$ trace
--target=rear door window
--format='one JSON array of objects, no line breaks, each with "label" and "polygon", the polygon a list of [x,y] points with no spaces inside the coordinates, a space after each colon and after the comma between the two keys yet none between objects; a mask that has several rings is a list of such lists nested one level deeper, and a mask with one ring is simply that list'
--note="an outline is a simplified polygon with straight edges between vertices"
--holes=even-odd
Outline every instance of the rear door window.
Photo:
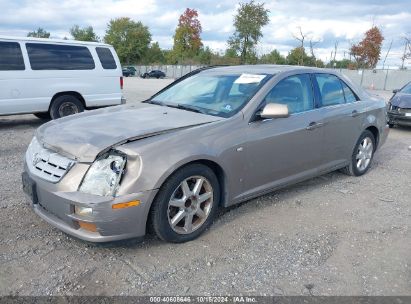
[{"label": "rear door window", "polygon": [[350,88],[342,81],[341,81],[343,88],[344,95],[345,97],[346,103],[350,103],[355,102],[358,100],[356,96]]},{"label": "rear door window", "polygon": [[0,71],[25,70],[25,67],[21,49],[19,43],[15,42],[0,42]]},{"label": "rear door window", "polygon": [[27,43],[26,46],[32,70],[90,70],[95,68],[94,60],[88,48],[83,46],[61,45],[56,44],[34,43]]},{"label": "rear door window", "polygon": [[343,89],[341,82],[338,77],[330,74],[316,74],[315,77],[319,88],[320,96],[321,103],[323,107],[328,106],[336,105],[345,103],[345,99]]},{"label": "rear door window", "polygon": [[96,51],[103,68],[104,69],[116,69],[117,67],[115,60],[109,48],[101,47],[96,47]]}]

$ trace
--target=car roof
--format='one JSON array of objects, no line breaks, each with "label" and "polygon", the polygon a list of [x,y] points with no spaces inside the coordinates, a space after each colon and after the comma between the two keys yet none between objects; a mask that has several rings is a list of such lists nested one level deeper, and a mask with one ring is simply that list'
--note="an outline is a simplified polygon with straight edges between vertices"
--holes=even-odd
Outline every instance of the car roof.
[{"label": "car roof", "polygon": [[25,42],[32,42],[53,43],[59,44],[78,45],[85,45],[102,46],[111,47],[111,45],[104,43],[96,42],[82,41],[72,40],[56,39],[44,38],[26,37],[4,36],[0,36],[0,41],[4,41],[4,40],[8,41]]},{"label": "car roof", "polygon": [[339,74],[335,70],[327,69],[312,67],[299,66],[287,65],[261,64],[255,65],[247,65],[225,66],[214,66],[204,70],[206,71],[213,72],[225,73],[252,73],[277,74],[283,72],[290,71],[308,73],[322,73]]}]

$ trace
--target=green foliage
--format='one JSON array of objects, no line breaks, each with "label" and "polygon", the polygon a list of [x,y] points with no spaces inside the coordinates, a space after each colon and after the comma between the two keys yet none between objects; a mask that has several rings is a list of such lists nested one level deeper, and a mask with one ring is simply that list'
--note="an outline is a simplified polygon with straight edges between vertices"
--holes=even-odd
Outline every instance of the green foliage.
[{"label": "green foliage", "polygon": [[307,55],[306,51],[305,53],[305,48],[300,47],[296,47],[289,52],[286,58],[286,63],[290,65],[300,65],[318,67],[324,67],[324,63],[319,59],[316,59],[315,57]]},{"label": "green foliage", "polygon": [[269,10],[264,8],[264,4],[256,3],[253,0],[248,3],[241,3],[234,20],[235,33],[228,40],[229,47],[237,52],[240,56],[240,61],[242,64],[254,62],[256,58],[255,53],[255,46],[263,35],[262,32],[262,28],[269,23],[269,15],[268,17]]},{"label": "green foliage", "polygon": [[267,64],[277,64],[281,65],[286,63],[286,61],[285,57],[280,54],[279,51],[275,50],[273,50],[273,51],[267,54],[262,55],[260,59],[259,60],[260,63]]},{"label": "green foliage", "polygon": [[211,64],[211,61],[213,54],[210,48],[208,46],[204,48],[202,48],[200,49],[199,54],[197,57],[200,64],[209,65]]},{"label": "green foliage", "polygon": [[173,54],[171,60],[174,62],[183,62],[188,59],[189,60],[193,58],[199,54],[202,47],[202,43],[200,35],[202,31],[202,28],[199,20],[198,19],[198,14],[196,10],[187,8],[184,13],[180,16],[178,25],[175,32],[174,37]]},{"label": "green foliage", "polygon": [[27,37],[45,38],[50,38],[50,33],[48,32],[42,28],[38,28],[38,29],[32,32],[29,32],[27,35]]},{"label": "green foliage", "polygon": [[143,62],[147,64],[162,64],[166,62],[166,58],[163,49],[162,51],[158,43],[158,42],[155,42],[151,44],[145,56],[144,57]]},{"label": "green foliage", "polygon": [[356,64],[355,62],[351,61],[348,59],[344,59],[342,60],[334,60],[330,61],[327,65],[327,67],[341,69],[352,69]]},{"label": "green foliage", "polygon": [[82,41],[87,41],[98,42],[99,40],[99,38],[94,31],[92,26],[81,28],[77,25],[74,25],[70,30],[70,34],[72,35],[75,40]]},{"label": "green foliage", "polygon": [[287,64],[292,65],[302,65],[303,63],[307,64],[310,61],[311,57],[307,55],[304,48],[300,47],[293,48],[295,49],[290,50],[286,58],[287,62]]},{"label": "green foliage", "polygon": [[151,39],[151,35],[147,26],[145,26],[140,22],[136,22],[126,17],[110,20],[104,39],[105,43],[111,44],[115,48],[120,60],[124,64],[128,64],[141,62],[148,51]]}]

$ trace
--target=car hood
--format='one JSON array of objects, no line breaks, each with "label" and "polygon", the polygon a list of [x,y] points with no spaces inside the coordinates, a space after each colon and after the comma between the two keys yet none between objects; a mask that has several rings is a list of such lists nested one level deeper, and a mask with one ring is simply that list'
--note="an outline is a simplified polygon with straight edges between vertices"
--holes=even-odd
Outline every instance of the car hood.
[{"label": "car hood", "polygon": [[411,108],[411,94],[405,94],[397,93],[390,101],[392,105],[402,108]]},{"label": "car hood", "polygon": [[183,110],[179,109],[143,103],[137,103],[132,105],[119,106],[91,111],[51,121],[39,127],[36,133],[37,139],[47,147],[60,153],[68,155],[75,158],[81,162],[92,162],[99,153],[114,146],[130,141],[136,140],[182,129],[196,126],[220,120],[223,118]]}]

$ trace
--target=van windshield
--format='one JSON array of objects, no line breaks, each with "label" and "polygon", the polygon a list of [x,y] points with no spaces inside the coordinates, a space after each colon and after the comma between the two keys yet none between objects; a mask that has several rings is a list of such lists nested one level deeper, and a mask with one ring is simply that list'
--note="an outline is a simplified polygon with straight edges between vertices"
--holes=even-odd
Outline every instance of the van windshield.
[{"label": "van windshield", "polygon": [[242,109],[244,106],[267,81],[273,75],[263,74],[226,74],[198,73],[179,82],[152,98],[148,103],[159,104],[164,106],[177,107],[183,109],[221,117],[230,117]]}]

